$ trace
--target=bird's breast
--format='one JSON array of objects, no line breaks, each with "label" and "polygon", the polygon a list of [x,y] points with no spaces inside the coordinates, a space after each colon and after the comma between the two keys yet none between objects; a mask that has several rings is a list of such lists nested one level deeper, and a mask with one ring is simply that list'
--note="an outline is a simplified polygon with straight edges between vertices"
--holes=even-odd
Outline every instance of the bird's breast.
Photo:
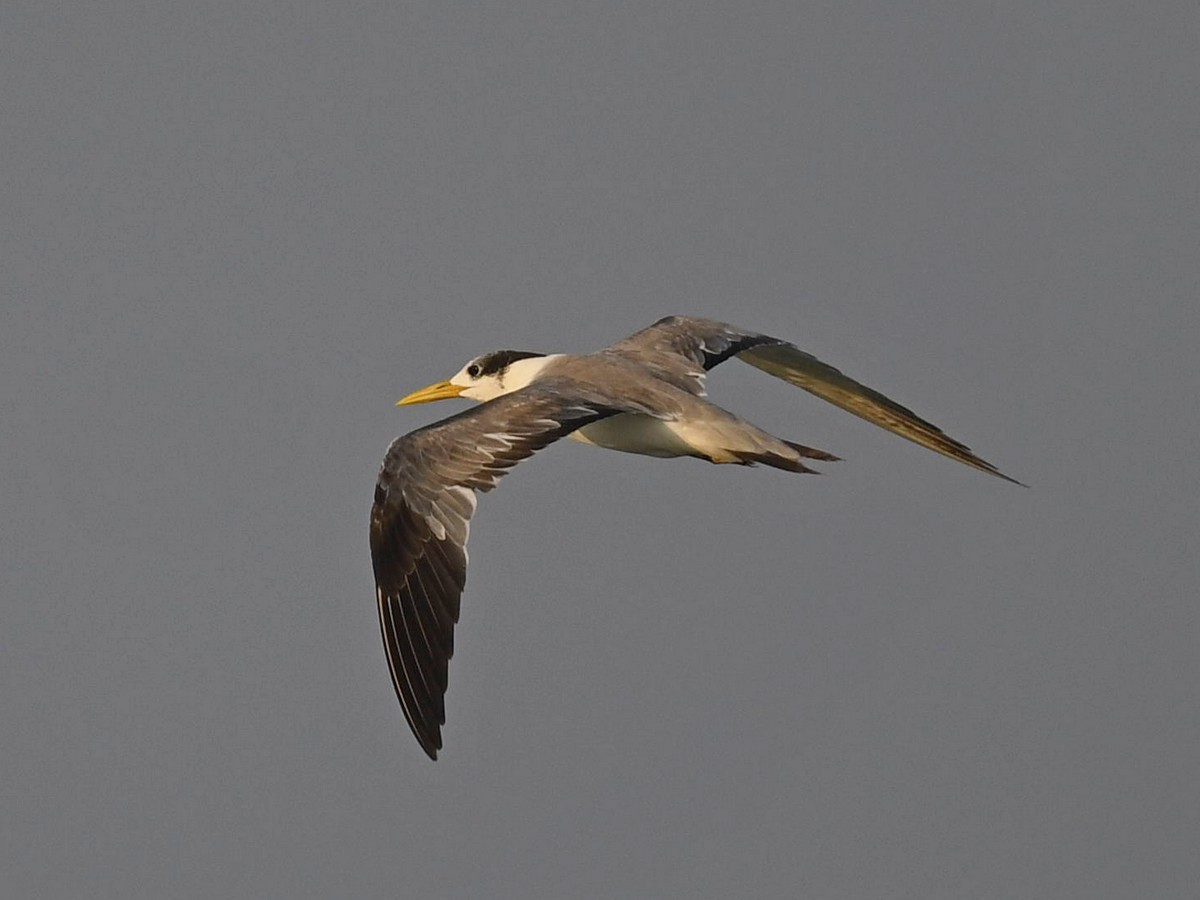
[{"label": "bird's breast", "polygon": [[657,457],[697,456],[697,450],[678,436],[672,427],[672,423],[641,414],[623,413],[595,422],[572,433],[569,437],[584,443],[615,450]]}]

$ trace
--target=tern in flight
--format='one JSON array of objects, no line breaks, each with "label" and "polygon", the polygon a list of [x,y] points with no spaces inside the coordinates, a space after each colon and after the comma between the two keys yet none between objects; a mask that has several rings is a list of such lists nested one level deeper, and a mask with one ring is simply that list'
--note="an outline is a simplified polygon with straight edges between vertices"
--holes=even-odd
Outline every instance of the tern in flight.
[{"label": "tern in flight", "polygon": [[794,473],[811,473],[808,460],[835,461],[838,456],[776,437],[704,399],[706,372],[733,356],[913,442],[993,476],[1020,484],[913,412],[786,341],[700,318],[667,317],[607,348],[584,356],[500,350],[474,358],[452,377],[403,397],[397,406],[457,397],[480,401],[480,405],[397,438],[389,447],[379,473],[370,518],[370,538],[382,635],[394,687],[406,719],[424,752],[434,760],[442,746],[448,666],[467,568],[467,539],[477,493],[490,491],[507,469],[565,435],[599,447],[658,457],[689,456],[719,464],[766,465]]}]

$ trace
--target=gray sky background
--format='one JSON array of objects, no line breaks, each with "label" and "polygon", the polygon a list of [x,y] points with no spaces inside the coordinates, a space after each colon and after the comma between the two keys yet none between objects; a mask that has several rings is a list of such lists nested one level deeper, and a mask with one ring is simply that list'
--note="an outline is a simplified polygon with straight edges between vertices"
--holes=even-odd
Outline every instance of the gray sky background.
[{"label": "gray sky background", "polygon": [[[6,3],[0,11],[0,259],[5,285],[0,327],[0,722],[0,876],[10,896],[1192,898],[1200,881],[1200,653],[1197,462],[1200,310],[1200,16],[1194,3],[632,3]],[[426,761],[401,718],[378,635],[366,527],[376,468],[391,438],[462,407],[393,408],[393,400],[492,348],[589,351],[671,313],[707,315],[787,338],[914,408],[1032,487],[1023,491],[923,451],[734,362],[711,378],[712,398],[779,434],[844,455],[820,479],[555,446],[518,470],[480,504],[451,680],[443,759]]]}]

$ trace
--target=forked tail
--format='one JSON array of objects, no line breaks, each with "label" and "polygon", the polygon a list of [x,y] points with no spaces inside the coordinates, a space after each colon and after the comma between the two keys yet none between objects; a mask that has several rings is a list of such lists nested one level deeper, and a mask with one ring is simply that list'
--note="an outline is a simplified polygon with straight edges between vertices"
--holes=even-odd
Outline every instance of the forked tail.
[{"label": "forked tail", "polygon": [[736,450],[730,451],[736,458],[737,463],[743,465],[752,465],[761,464],[796,473],[819,474],[817,470],[811,468],[802,463],[799,457],[827,461],[839,461],[839,457],[824,451],[782,439],[777,439],[794,452],[794,456],[777,452],[767,449],[751,451],[747,450]]}]

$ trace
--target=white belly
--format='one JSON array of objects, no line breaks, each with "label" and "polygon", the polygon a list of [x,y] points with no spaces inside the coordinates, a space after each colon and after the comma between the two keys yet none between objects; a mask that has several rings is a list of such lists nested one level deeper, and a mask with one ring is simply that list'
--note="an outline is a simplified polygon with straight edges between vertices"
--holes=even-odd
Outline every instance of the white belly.
[{"label": "white belly", "polygon": [[621,414],[595,422],[572,433],[569,437],[584,443],[621,451],[657,457],[700,456],[697,450],[676,434],[672,427],[673,423],[638,414]]}]

